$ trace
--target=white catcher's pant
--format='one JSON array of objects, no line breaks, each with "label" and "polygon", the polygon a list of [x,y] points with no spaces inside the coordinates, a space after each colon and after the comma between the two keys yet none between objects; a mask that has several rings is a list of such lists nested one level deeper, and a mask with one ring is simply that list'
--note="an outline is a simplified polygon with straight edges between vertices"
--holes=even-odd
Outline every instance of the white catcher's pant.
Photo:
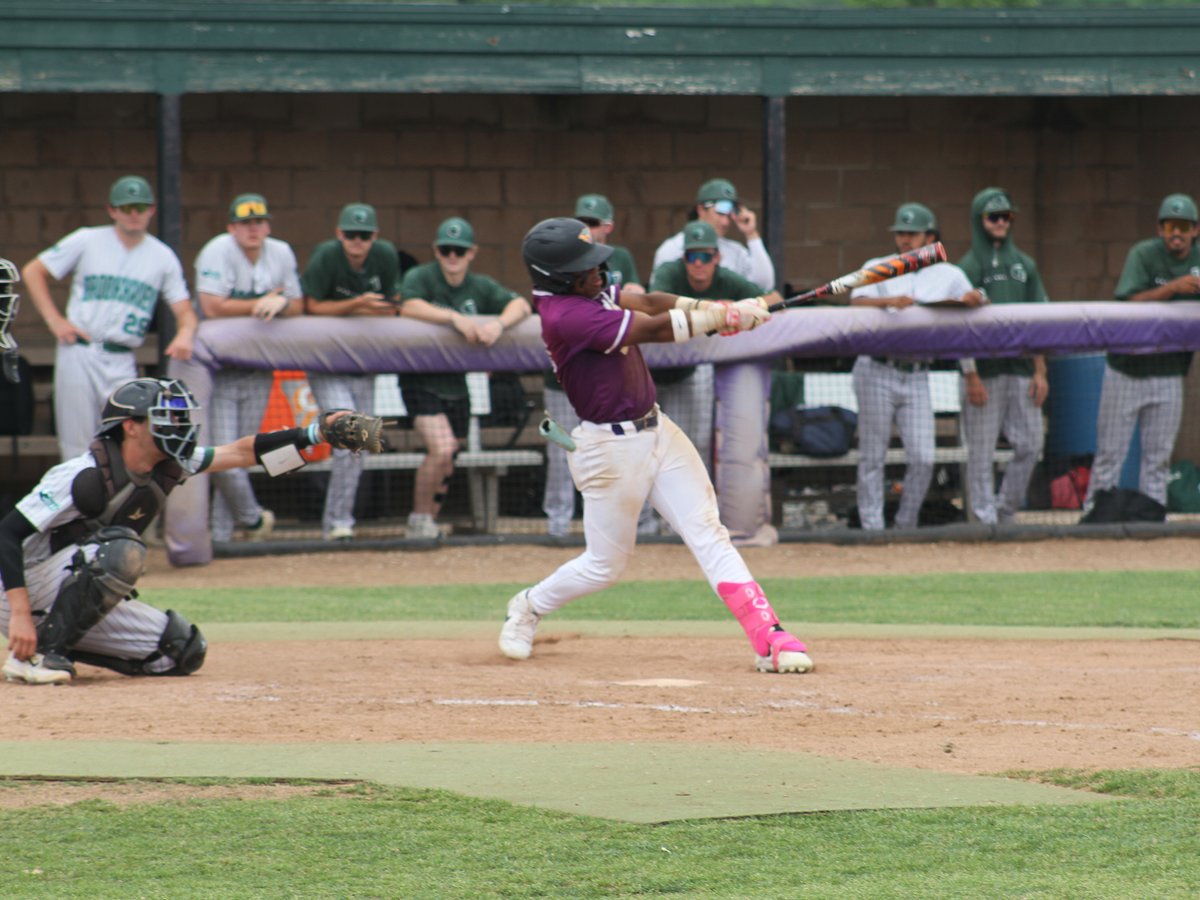
[{"label": "white catcher's pant", "polygon": [[571,432],[578,448],[568,456],[572,476],[584,499],[583,523],[587,547],[583,554],[569,562],[530,589],[530,601],[538,614],[550,613],[578,597],[606,588],[621,576],[635,548],[638,514],[647,498],[691,550],[714,591],[719,582],[746,583],[753,578],[719,518],[715,492],[701,458],[683,431],[661,411],[657,428],[616,436],[609,425],[584,422]]},{"label": "white catcher's pant", "polygon": [[[157,652],[160,639],[168,623],[168,618],[165,613],[138,600],[121,601],[72,648],[91,653],[130,660],[142,660]],[[26,569],[26,586],[36,626],[42,615],[51,608],[69,572],[69,567],[78,545],[69,545],[44,561]],[[0,632],[8,633],[11,610],[6,595],[0,590]],[[153,670],[164,671],[174,666],[174,661],[166,656],[149,666]],[[85,556],[90,560],[97,552],[97,544],[84,546]]]},{"label": "white catcher's pant", "polygon": [[[965,382],[961,389],[961,420],[968,453],[967,472],[969,502],[974,516],[981,522],[987,524],[1009,521],[1024,505],[1029,483],[1042,445],[1044,428],[1041,408],[1035,404],[1029,394],[1031,377],[1003,374],[983,379],[989,401],[980,408],[967,401]],[[1006,469],[999,491],[995,490],[993,458],[997,440],[1002,430],[1015,454]]]}]

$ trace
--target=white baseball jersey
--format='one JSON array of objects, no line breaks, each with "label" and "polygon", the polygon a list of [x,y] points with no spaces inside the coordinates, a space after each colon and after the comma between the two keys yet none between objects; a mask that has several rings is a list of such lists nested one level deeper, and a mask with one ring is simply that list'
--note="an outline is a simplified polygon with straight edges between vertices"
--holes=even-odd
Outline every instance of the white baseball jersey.
[{"label": "white baseball jersey", "polygon": [[[875,284],[855,289],[850,296],[878,298],[909,296],[918,304],[928,304],[958,299],[974,288],[962,270],[954,264],[943,262]],[[878,257],[863,264],[864,268],[882,260],[891,257]]]},{"label": "white baseball jersey", "polygon": [[277,288],[288,300],[302,296],[296,259],[292,248],[285,242],[271,237],[267,238],[256,261],[252,263],[231,234],[225,233],[212,238],[202,249],[196,259],[196,293],[205,293],[221,297],[239,299],[255,299]]},{"label": "white baseball jersey", "polygon": [[[775,290],[775,268],[761,238],[752,239],[745,245],[726,237],[718,237],[718,249],[721,255],[720,265],[753,282],[764,291]],[[679,232],[664,241],[656,251],[652,270],[666,263],[680,259],[684,254],[684,242],[683,233]]]},{"label": "white baseball jersey", "polygon": [[74,272],[66,313],[68,320],[86,332],[94,343],[105,342],[132,347],[141,346],[160,295],[170,304],[190,298],[179,259],[167,245],[148,233],[133,249],[127,249],[121,242],[113,225],[79,228],[38,257],[55,278],[61,279]]}]

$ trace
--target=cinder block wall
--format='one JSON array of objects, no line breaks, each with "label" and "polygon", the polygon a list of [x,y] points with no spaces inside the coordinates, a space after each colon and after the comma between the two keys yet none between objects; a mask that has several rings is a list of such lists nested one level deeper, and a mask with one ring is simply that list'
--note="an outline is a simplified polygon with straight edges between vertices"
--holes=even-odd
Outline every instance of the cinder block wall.
[{"label": "cinder block wall", "polygon": [[[223,229],[230,197],[243,190],[261,191],[272,202],[275,235],[292,243],[303,266],[315,244],[331,236],[337,211],[346,201],[365,200],[380,209],[383,234],[424,261],[437,223],[447,215],[464,215],[475,224],[481,247],[477,268],[522,291],[528,287],[519,254],[519,238],[540,217],[569,213],[576,194],[606,192],[617,206],[617,242],[630,246],[646,281],[656,243],[680,227],[700,182],[717,175],[732,178],[747,201],[761,214],[761,99],[753,97],[334,95],[227,94],[187,96],[183,99],[185,239],[182,256],[190,279],[195,255],[206,240]],[[787,103],[786,259],[776,261],[784,278],[798,290],[821,282],[891,248],[887,228],[897,203],[917,199],[935,208],[953,260],[967,250],[969,200],[979,188],[992,184],[1009,188],[1021,210],[1014,233],[1017,242],[1037,259],[1054,300],[1109,298],[1130,244],[1153,234],[1156,206],[1163,195],[1180,189],[1200,196],[1200,177],[1192,164],[1200,100],[1186,97],[1104,98],[790,98]],[[144,95],[0,95],[0,253],[21,263],[77,226],[107,222],[103,206],[110,181],[128,171],[155,176],[154,99]],[[45,333],[28,304],[17,330]]]}]

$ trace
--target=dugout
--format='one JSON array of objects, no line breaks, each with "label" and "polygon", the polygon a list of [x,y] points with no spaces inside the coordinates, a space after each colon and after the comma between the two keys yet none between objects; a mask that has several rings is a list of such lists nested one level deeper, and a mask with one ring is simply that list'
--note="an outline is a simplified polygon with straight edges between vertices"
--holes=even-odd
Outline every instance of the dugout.
[{"label": "dugout", "polygon": [[[384,233],[406,249],[426,248],[435,223],[452,212],[471,218],[483,239],[478,268],[516,285],[523,279],[516,243],[531,221],[560,211],[579,192],[605,190],[619,209],[619,238],[645,266],[656,243],[677,228],[697,184],[716,173],[732,178],[757,210],[782,282],[804,289],[879,253],[895,203],[917,197],[937,208],[952,259],[966,248],[969,199],[982,184],[1003,184],[1023,203],[1020,244],[1041,263],[1053,299],[1080,300],[1107,298],[1129,244],[1149,234],[1159,197],[1176,189],[1200,191],[1188,182],[1200,91],[1194,48],[1200,44],[1200,9],[949,10],[685,9],[305,3],[29,2],[8,2],[0,38],[0,165],[3,169],[0,252],[22,262],[76,226],[97,223],[104,186],[128,170],[158,175],[161,236],[178,249],[187,267],[204,241],[221,228],[228,197],[245,188],[270,196],[278,231],[301,255],[327,235],[336,210],[349,199],[368,198],[380,209]],[[17,336],[45,364],[46,331],[26,309]],[[1200,459],[1200,428],[1190,412],[1176,452]]]}]

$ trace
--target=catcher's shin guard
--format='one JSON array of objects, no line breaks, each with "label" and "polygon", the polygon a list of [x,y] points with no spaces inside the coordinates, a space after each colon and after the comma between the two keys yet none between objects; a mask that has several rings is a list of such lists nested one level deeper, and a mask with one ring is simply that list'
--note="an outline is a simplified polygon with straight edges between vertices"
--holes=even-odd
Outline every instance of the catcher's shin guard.
[{"label": "catcher's shin guard", "polygon": [[120,526],[106,526],[97,531],[90,541],[99,545],[95,556],[89,562],[81,548],[72,558],[71,573],[63,583],[53,605],[37,626],[39,652],[45,656],[48,666],[72,670],[67,657],[69,649],[108,614],[121,600],[133,594],[136,582],[143,572],[146,548],[140,537],[131,529]]},{"label": "catcher's shin guard", "polygon": [[[73,660],[109,669],[128,676],[154,675],[161,676],[182,676],[191,674],[200,669],[205,661],[207,642],[198,628],[173,610],[166,610],[168,622],[159,640],[158,650],[144,659],[134,660],[81,651],[72,651],[71,656]],[[164,658],[171,660],[171,665],[165,668],[158,662]]]}]

